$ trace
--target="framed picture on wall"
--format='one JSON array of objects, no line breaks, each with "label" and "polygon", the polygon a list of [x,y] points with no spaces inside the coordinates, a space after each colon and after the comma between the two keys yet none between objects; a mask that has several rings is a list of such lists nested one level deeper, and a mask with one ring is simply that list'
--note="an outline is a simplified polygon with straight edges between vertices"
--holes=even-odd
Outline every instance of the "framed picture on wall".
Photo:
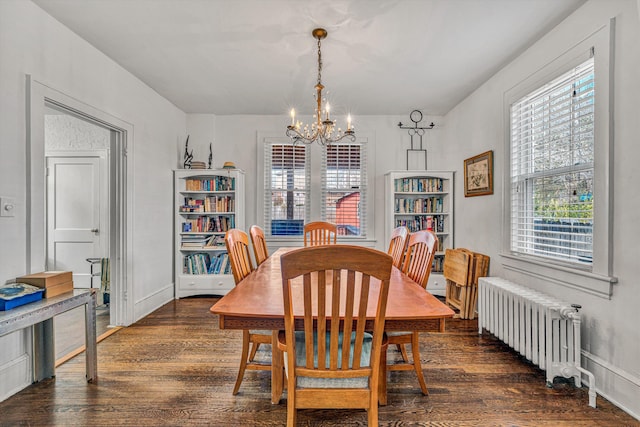
[{"label": "framed picture on wall", "polygon": [[488,195],[493,194],[493,151],[491,150],[467,159],[464,162],[464,193],[465,197]]}]

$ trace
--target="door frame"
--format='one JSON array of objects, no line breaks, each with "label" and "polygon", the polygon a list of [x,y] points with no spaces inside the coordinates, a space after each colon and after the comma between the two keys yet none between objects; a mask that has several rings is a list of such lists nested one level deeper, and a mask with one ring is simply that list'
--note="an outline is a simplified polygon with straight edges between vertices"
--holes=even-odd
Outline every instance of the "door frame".
[{"label": "door frame", "polygon": [[110,174],[110,226],[109,253],[111,261],[111,292],[112,296],[111,323],[116,326],[127,326],[134,322],[134,310],[132,277],[133,235],[130,224],[133,217],[133,163],[132,152],[128,150],[129,143],[133,141],[133,125],[96,108],[64,94],[26,74],[26,114],[27,118],[26,135],[27,182],[26,207],[27,222],[26,241],[26,256],[28,273],[43,271],[46,265],[46,168],[44,134],[45,103],[52,104],[73,114],[106,127],[111,131],[111,153],[109,165]]}]

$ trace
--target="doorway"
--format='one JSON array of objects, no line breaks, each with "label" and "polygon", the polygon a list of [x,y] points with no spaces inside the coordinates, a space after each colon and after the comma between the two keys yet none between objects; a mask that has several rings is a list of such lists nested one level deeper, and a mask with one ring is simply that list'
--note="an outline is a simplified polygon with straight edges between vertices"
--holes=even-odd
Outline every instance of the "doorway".
[{"label": "doorway", "polygon": [[[77,289],[94,289],[97,296],[97,309],[96,336],[99,337],[108,332],[110,324],[110,289],[109,274],[109,229],[110,219],[109,174],[108,161],[110,149],[110,130],[84,117],[79,116],[57,106],[46,103],[45,108],[46,207],[46,271],[71,271],[73,275],[73,286]],[[83,324],[83,310],[81,307],[54,317],[56,350],[56,361],[83,346],[82,334],[74,329]]]},{"label": "doorway", "polygon": [[[59,92],[27,76],[28,101],[27,152],[28,165],[27,176],[27,212],[29,220],[27,230],[28,272],[33,273],[49,269],[70,270],[74,272],[74,287],[101,287],[102,277],[92,277],[92,270],[87,258],[109,259],[109,326],[128,326],[134,319],[133,305],[128,296],[133,294],[131,281],[132,273],[130,261],[132,237],[129,226],[133,210],[132,190],[127,184],[132,178],[131,157],[127,152],[128,138],[134,133],[132,125],[106,113]],[[58,123],[48,129],[47,121]]]},{"label": "doorway", "polygon": [[108,167],[110,130],[85,118],[76,116],[60,108],[47,105],[45,111],[45,146],[47,191],[46,196],[46,233],[47,249],[46,266],[47,270],[64,270],[73,271],[74,288],[96,288],[91,266],[87,259],[97,259],[109,258],[109,246],[110,202],[109,191],[110,175]]}]

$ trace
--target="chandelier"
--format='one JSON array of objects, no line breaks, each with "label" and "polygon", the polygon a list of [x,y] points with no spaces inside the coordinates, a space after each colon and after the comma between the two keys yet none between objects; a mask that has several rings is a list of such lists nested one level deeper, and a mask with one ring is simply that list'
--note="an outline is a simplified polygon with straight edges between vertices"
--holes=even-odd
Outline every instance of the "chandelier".
[{"label": "chandelier", "polygon": [[296,121],[295,114],[295,109],[290,110],[291,124],[287,126],[286,135],[290,137],[294,144],[301,142],[306,144],[310,144],[316,142],[323,146],[332,144],[346,138],[352,142],[356,141],[354,129],[351,123],[351,115],[347,116],[347,129],[343,132],[340,127],[336,129],[336,122],[330,118],[330,105],[322,96],[322,91],[324,88],[321,81],[322,63],[321,50],[321,40],[325,38],[328,34],[326,30],[322,28],[317,28],[312,31],[313,38],[317,39],[318,71],[317,84],[315,85],[317,106],[314,116],[314,122],[309,125]]}]

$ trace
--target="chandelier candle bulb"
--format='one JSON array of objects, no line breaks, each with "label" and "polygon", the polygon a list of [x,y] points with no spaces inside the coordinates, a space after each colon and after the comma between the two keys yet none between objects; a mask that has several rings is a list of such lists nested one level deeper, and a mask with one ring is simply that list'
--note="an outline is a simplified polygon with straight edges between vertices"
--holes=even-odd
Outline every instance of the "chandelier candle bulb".
[{"label": "chandelier candle bulb", "polygon": [[291,117],[291,125],[294,126],[295,124],[295,109],[292,108],[290,113]]}]

